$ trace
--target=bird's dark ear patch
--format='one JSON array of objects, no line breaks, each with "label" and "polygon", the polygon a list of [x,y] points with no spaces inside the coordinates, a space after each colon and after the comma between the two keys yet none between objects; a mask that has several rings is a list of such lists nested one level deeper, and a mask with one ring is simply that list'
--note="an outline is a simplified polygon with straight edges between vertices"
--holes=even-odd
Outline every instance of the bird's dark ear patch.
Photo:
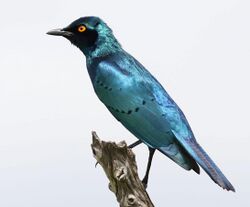
[{"label": "bird's dark ear patch", "polygon": [[98,32],[94,30],[88,29],[90,30],[87,30],[84,34],[84,35],[86,38],[87,42],[87,46],[89,47],[94,45],[98,38]]}]

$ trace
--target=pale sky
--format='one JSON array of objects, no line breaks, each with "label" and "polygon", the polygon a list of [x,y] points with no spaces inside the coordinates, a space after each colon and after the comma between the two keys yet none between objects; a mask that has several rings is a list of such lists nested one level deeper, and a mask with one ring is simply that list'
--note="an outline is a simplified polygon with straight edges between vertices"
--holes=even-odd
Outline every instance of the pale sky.
[{"label": "pale sky", "polygon": [[[107,0],[103,1],[34,1],[24,0],[1,3],[0,12],[1,37],[0,44],[0,207],[49,207],[118,206],[115,197],[108,189],[108,181],[101,167],[94,168],[95,162],[91,150],[91,131],[95,130],[102,139],[117,141],[125,139],[129,144],[137,139],[117,122],[95,95],[85,65],[85,56],[65,39],[46,35],[47,30],[66,26],[79,17],[89,15],[99,16],[107,22],[124,48],[141,62],[162,84],[182,109],[187,117],[197,139],[235,187],[236,193],[228,192],[221,189],[202,171],[200,177],[192,172],[184,170],[160,153],[156,154],[153,161],[149,182],[148,192],[156,207],[175,206],[209,207],[214,206],[249,206],[250,184],[250,125],[249,121],[250,113],[250,57],[250,2],[246,0],[176,1],[134,1],[130,0],[124,1]],[[140,176],[144,175],[148,153],[147,148],[142,145],[135,149]]]}]

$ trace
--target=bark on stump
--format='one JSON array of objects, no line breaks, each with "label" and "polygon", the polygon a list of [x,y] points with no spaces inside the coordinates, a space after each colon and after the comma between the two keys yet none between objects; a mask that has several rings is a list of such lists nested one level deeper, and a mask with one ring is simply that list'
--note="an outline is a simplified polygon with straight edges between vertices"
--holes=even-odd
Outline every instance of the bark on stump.
[{"label": "bark on stump", "polygon": [[121,207],[154,207],[141,181],[138,176],[136,163],[134,154],[131,149],[127,147],[127,145],[125,141],[118,143],[101,141],[95,132],[92,132],[93,143],[91,145],[94,157],[97,161],[103,168],[110,182],[109,185],[109,189],[115,194],[118,201]]}]

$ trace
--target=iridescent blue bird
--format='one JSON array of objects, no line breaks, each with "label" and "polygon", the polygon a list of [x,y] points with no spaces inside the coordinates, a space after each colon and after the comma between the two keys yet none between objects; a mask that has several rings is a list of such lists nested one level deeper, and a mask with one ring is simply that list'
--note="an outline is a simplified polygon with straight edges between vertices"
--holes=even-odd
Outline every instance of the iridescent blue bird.
[{"label": "iridescent blue bird", "polygon": [[86,57],[87,68],[95,91],[98,97],[108,109],[114,117],[140,140],[129,146],[133,147],[143,142],[149,147],[149,156],[147,170],[143,182],[147,186],[149,172],[153,156],[156,149],[161,152],[183,168],[187,170],[194,170],[198,175],[200,171],[199,165],[203,168],[213,181],[224,189],[228,190],[235,191],[232,185],[216,165],[201,147],[196,140],[186,118],[181,110],[161,85],[144,66],[122,48],[110,29],[104,21],[97,17],[84,17],[78,19],[65,28],[50,31],[46,34],[52,35],[63,36],[80,49]]}]

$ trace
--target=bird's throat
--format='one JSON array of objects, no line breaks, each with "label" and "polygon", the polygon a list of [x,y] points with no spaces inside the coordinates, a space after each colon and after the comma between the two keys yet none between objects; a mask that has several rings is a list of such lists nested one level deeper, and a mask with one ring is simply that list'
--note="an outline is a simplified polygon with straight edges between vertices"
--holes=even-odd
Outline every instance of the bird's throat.
[{"label": "bird's throat", "polygon": [[115,53],[122,50],[122,48],[118,41],[113,37],[112,38],[106,37],[105,38],[101,37],[96,41],[96,43],[89,47],[86,47],[80,48],[82,52],[83,52],[87,59],[91,59],[105,56]]}]

